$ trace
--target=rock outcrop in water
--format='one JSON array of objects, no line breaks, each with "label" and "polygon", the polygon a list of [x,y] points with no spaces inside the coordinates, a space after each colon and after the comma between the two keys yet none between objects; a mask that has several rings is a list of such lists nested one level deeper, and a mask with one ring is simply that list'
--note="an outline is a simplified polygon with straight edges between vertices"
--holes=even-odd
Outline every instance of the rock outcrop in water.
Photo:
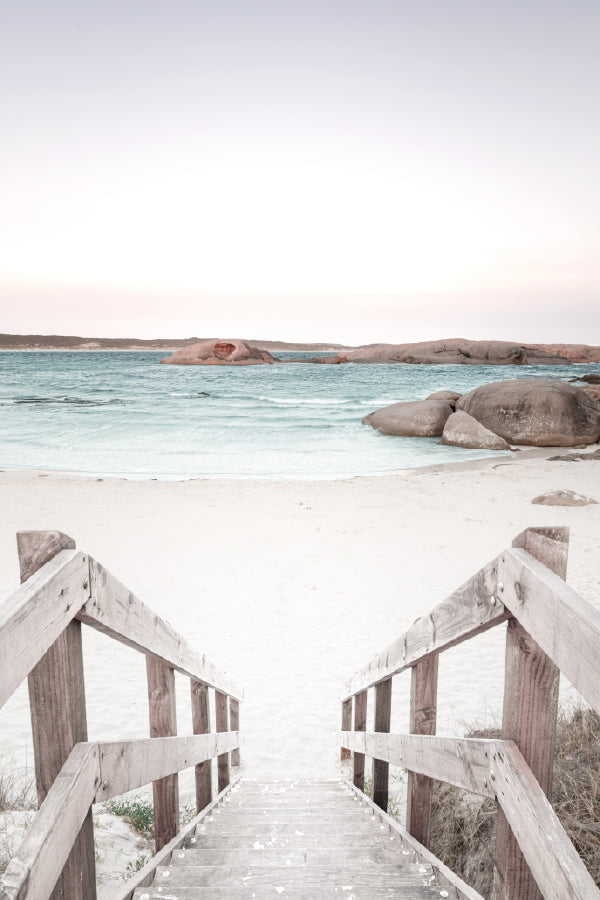
[{"label": "rock outcrop in water", "polygon": [[429,437],[441,435],[447,420],[453,412],[452,408],[445,400],[433,399],[431,400],[400,402],[381,408],[363,418],[362,423],[370,425],[385,435]]},{"label": "rock outcrop in water", "polygon": [[244,341],[236,339],[230,340],[217,339],[205,341],[179,349],[171,356],[161,360],[161,364],[184,365],[217,365],[240,366],[268,364],[272,364],[278,361],[267,351],[260,349]]},{"label": "rock outcrop in water", "polygon": [[600,438],[600,405],[580,389],[568,383],[533,379],[517,379],[484,385],[463,396],[457,403],[457,409],[466,412],[494,433],[515,444],[535,446],[583,446],[594,443]]},{"label": "rock outcrop in water", "polygon": [[548,344],[525,344],[501,341],[473,341],[457,338],[445,340],[397,344],[374,344],[345,353],[349,362],[362,363],[449,364],[492,365],[568,365],[575,362],[600,362],[600,347],[584,345]]},{"label": "rock outcrop in water", "polygon": [[407,436],[428,436],[443,435],[440,443],[476,449],[508,449],[510,444],[534,446],[586,446],[600,441],[600,403],[581,389],[569,383],[531,378],[501,381],[481,386],[461,397],[449,391],[440,391],[423,401],[400,402],[377,410],[363,418],[363,422],[388,435]]}]

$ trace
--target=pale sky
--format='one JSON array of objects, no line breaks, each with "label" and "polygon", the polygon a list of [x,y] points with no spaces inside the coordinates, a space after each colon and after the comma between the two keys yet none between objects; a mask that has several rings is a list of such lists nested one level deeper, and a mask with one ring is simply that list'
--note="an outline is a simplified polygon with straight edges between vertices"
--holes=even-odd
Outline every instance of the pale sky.
[{"label": "pale sky", "polygon": [[51,0],[0,2],[0,94],[2,98],[0,257],[0,331],[148,337],[225,336],[350,342],[402,341],[453,336],[600,343],[600,5],[597,0],[494,0],[364,0],[256,0]]}]

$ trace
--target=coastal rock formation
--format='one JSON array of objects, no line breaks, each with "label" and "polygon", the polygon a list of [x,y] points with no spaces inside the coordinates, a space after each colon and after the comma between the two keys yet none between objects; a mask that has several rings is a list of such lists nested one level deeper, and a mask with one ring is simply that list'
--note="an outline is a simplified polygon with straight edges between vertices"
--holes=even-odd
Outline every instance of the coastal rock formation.
[{"label": "coastal rock formation", "polygon": [[525,344],[503,341],[475,341],[459,338],[454,339],[395,344],[377,343],[338,353],[341,362],[369,363],[440,364],[501,365],[569,365],[573,363],[583,363],[600,362],[600,346],[573,344]]},{"label": "coastal rock formation", "polygon": [[504,450],[510,449],[509,444],[501,437],[488,429],[466,412],[462,411],[455,411],[446,422],[440,443],[446,445],[475,449]]},{"label": "coastal rock formation", "polygon": [[454,410],[457,402],[461,397],[463,395],[450,390],[441,390],[431,394],[424,399],[429,400],[437,399],[443,400],[449,404]]},{"label": "coastal rock formation", "polygon": [[249,365],[272,364],[278,361],[267,351],[260,349],[244,341],[235,339],[233,340],[209,340],[184,347],[176,351],[172,356],[163,359],[159,362],[164,364],[181,365],[233,365],[242,366]]},{"label": "coastal rock formation", "polygon": [[576,493],[570,490],[551,490],[534,498],[531,502],[538,505],[561,506],[579,507],[593,504],[597,504],[598,501],[590,497]]},{"label": "coastal rock formation", "polygon": [[[570,348],[570,355],[558,351],[570,345],[557,345],[557,350],[551,345],[528,345],[499,341],[472,341],[457,338],[446,340],[399,344],[376,344],[360,348],[345,354],[349,362],[366,363],[456,364],[515,365],[565,365],[578,360],[578,351],[583,348]],[[597,351],[600,357],[600,348],[586,348],[590,351]],[[584,361],[590,361],[587,355]]]},{"label": "coastal rock formation", "polygon": [[600,436],[600,405],[580,389],[569,383],[532,379],[517,379],[484,385],[465,395],[457,402],[457,409],[469,414],[491,431],[512,443],[536,446],[585,446],[596,442]]},{"label": "coastal rock formation", "polygon": [[369,425],[386,435],[401,436],[420,436],[424,437],[441,436],[445,423],[454,410],[445,400],[430,400],[399,402],[379,409],[363,418],[362,423]]}]

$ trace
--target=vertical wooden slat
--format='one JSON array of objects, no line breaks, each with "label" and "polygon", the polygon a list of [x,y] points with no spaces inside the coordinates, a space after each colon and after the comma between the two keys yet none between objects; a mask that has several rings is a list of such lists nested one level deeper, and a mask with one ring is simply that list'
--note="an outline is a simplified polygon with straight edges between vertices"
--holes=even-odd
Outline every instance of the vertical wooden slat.
[{"label": "vertical wooden slat", "polygon": [[[176,735],[177,731],[174,670],[161,661],[146,656],[150,729],[150,738]],[[157,852],[171,840],[179,832],[179,803],[178,774],[174,773],[153,783],[155,846]]]},{"label": "vertical wooden slat", "polygon": [[[389,733],[391,720],[391,702],[392,678],[375,685],[374,731]],[[389,784],[389,763],[381,760],[373,759],[373,783],[372,800],[387,813]]]},{"label": "vertical wooden slat", "polygon": [[[410,718],[410,733],[424,735],[434,735],[436,731],[438,670],[439,654],[434,654],[419,662],[412,668],[411,677]],[[421,774],[409,772],[407,790],[407,831],[426,847],[429,847],[433,780]]]},{"label": "vertical wooden slat", "polygon": [[[559,670],[518,622],[514,617],[508,621],[507,627],[502,738],[514,741],[546,795],[551,798],[553,765],[559,690]],[[497,811],[496,864],[494,875],[493,900],[541,900],[542,896],[525,861],[515,838],[501,809]],[[513,546],[524,549],[562,578],[566,579],[569,533],[568,528],[529,528],[513,540]],[[501,586],[498,593],[502,600]]]},{"label": "vertical wooden slat", "polygon": [[[342,712],[341,731],[350,731],[352,728],[352,698],[349,698],[342,702]],[[351,751],[342,747],[341,750],[341,762],[351,758]]]},{"label": "vertical wooden slat", "polygon": [[[358,693],[354,697],[354,731],[366,731],[367,697],[367,690]],[[364,779],[365,757],[363,753],[353,753],[353,779],[354,785],[362,791],[364,791]]]},{"label": "vertical wooden slat", "polygon": [[[239,731],[239,724],[240,720],[239,709],[239,701],[230,697],[229,702],[230,726],[230,731]],[[231,766],[240,766],[240,751],[238,747],[231,752]]]},{"label": "vertical wooden slat", "polygon": [[[217,732],[224,732],[229,730],[228,715],[228,696],[218,691],[215,691],[216,729]],[[229,785],[230,781],[230,764],[229,753],[225,753],[217,756],[218,784],[218,789],[219,793]]]},{"label": "vertical wooden slat", "polygon": [[[72,749],[76,743],[87,740],[87,729],[81,633],[81,623],[73,620],[31,672],[28,679],[38,802],[42,803]],[[96,897],[95,862],[92,813],[90,808],[62,872],[50,896],[54,900],[81,900]],[[44,532],[21,532],[17,536],[21,583],[26,581],[31,575],[63,549],[75,548],[75,541],[58,531]]]},{"label": "vertical wooden slat", "polygon": [[[208,686],[199,682],[191,680],[192,723],[194,734],[206,734],[210,732],[210,714]],[[196,806],[198,814],[212,801],[212,761],[208,760],[199,764],[195,768],[196,796]]]}]

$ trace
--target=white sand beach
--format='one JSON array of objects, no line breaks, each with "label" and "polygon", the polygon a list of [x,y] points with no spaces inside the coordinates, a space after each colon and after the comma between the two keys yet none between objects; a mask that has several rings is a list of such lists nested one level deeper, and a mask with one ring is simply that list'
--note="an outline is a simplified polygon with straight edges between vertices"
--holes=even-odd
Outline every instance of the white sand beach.
[{"label": "white sand beach", "polygon": [[[342,481],[292,482],[201,480],[178,482],[104,480],[50,472],[22,471],[0,472],[0,596],[3,600],[19,584],[15,531],[57,528],[73,536],[79,548],[90,553],[245,688],[240,724],[245,732],[243,767],[248,777],[334,776],[340,771],[334,734],[340,723],[339,691],[344,680],[507,545],[525,526],[564,525],[571,527],[568,583],[599,608],[600,604],[600,461],[547,461],[558,452],[549,448],[479,461]],[[84,628],[89,739],[146,737],[148,728],[144,661],[140,655]],[[493,718],[501,709],[503,662],[503,626],[443,655],[440,667],[439,733],[460,732],[461,722]],[[0,713],[0,755],[19,765],[32,765],[26,689],[24,685]],[[531,505],[532,498],[550,489],[569,489],[595,498],[599,504],[572,508]],[[394,680],[393,730],[407,729],[409,679],[403,675]],[[190,731],[188,684],[178,676],[179,733]]]}]

